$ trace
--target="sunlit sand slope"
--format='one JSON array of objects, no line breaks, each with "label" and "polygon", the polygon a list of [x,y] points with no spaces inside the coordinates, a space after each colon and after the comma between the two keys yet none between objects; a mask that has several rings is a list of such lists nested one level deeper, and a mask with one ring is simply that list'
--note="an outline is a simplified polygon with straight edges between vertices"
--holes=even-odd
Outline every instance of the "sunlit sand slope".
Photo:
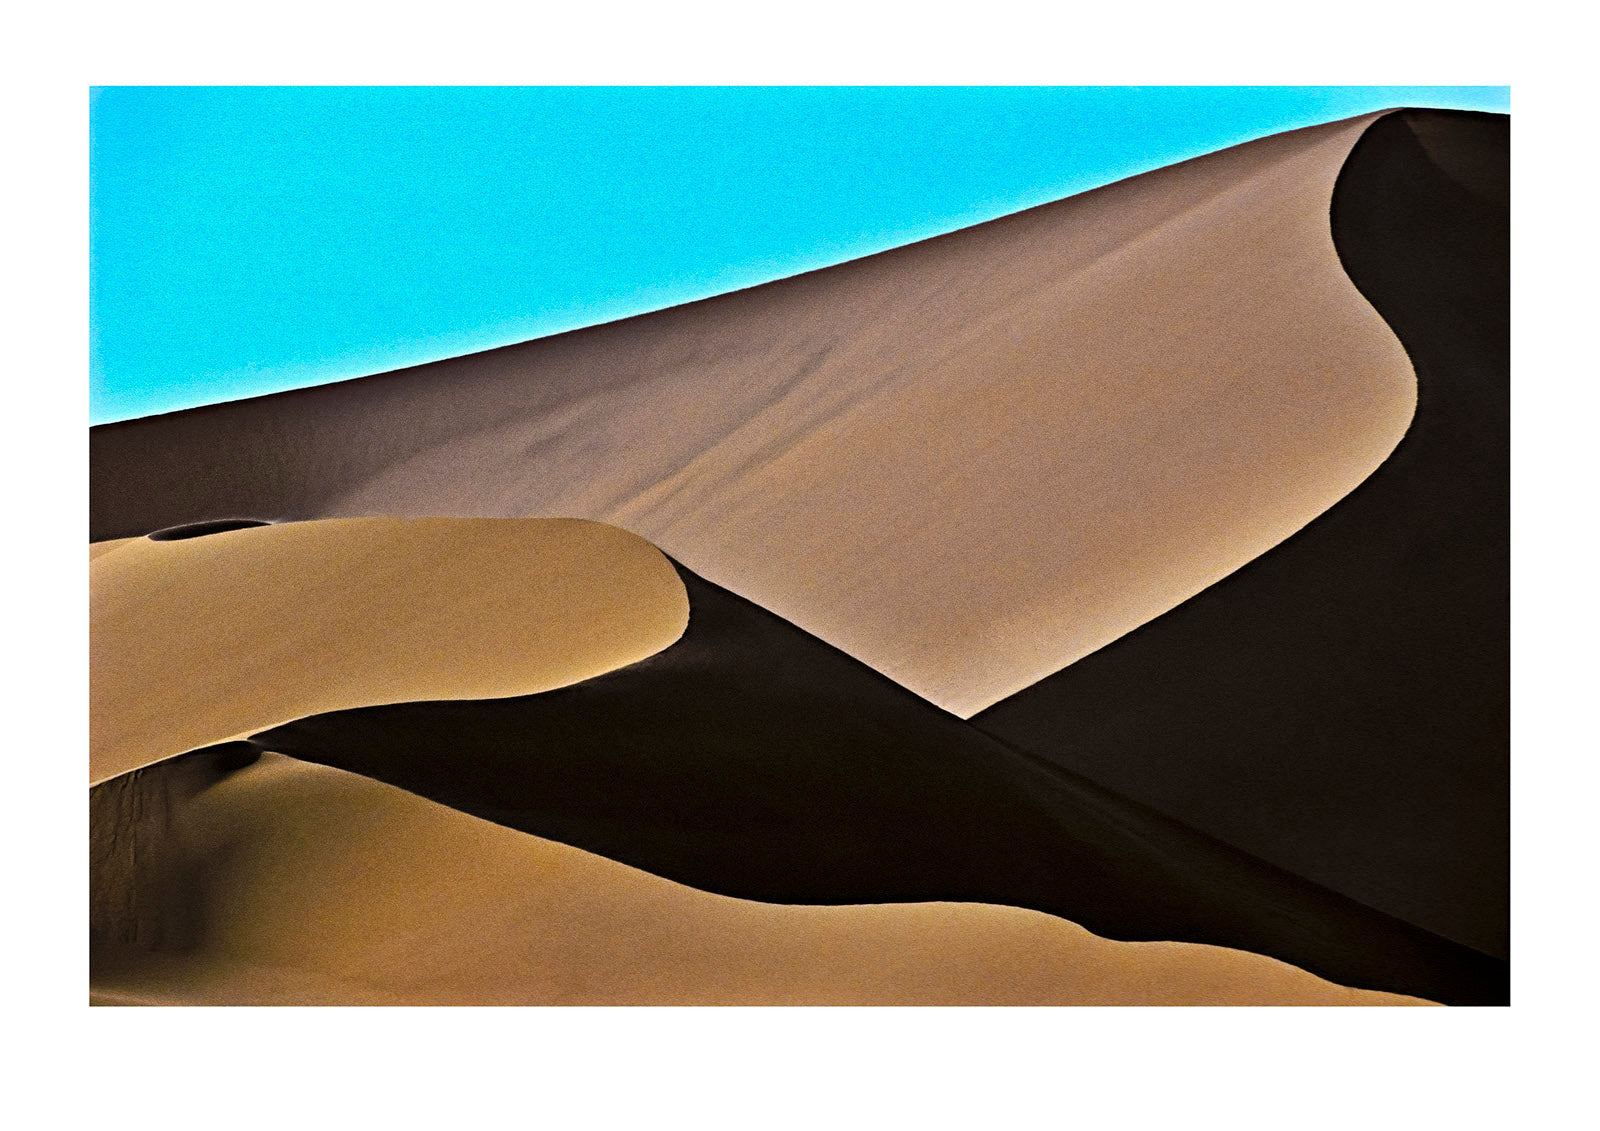
[{"label": "sunlit sand slope", "polygon": [[120,842],[139,863],[113,889],[137,897],[101,904],[91,950],[91,1001],[108,1004],[1181,1004],[1407,1005],[1416,999],[1344,989],[1270,959],[1220,948],[1169,943],[1112,943],[1048,915],[1008,908],[950,903],[828,908],[777,906],[710,895],[571,848],[500,827],[363,777],[270,754],[243,769],[203,751],[116,779],[94,791],[95,836],[109,847]]},{"label": "sunlit sand slope", "polygon": [[959,232],[819,272],[618,323],[383,376],[92,429],[92,537],[105,539],[234,514],[286,519],[355,515],[578,515],[612,523],[644,536],[698,572],[771,609],[950,711],[965,717],[1086,655],[1210,585],[1303,526],[1368,476],[1394,448],[1414,410],[1415,378],[1397,339],[1341,269],[1328,226],[1333,180],[1371,116],[1270,137]]},{"label": "sunlit sand slope", "polygon": [[463,697],[472,699],[533,693],[583,679],[648,656],[679,638],[688,620],[687,596],[669,560],[642,539],[615,528],[580,520],[357,519],[255,527],[165,543],[141,538],[108,548],[90,562],[91,633],[91,783],[147,763],[309,714],[368,704]]}]

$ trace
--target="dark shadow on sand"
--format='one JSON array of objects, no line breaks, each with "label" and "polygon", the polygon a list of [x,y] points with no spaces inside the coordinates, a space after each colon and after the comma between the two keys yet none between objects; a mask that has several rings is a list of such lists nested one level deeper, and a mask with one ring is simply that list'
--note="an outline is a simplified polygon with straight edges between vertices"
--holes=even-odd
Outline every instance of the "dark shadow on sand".
[{"label": "dark shadow on sand", "polygon": [[154,541],[174,541],[191,539],[235,530],[270,525],[269,521],[244,518],[226,518],[183,524],[150,532],[146,537]]},{"label": "dark shadow on sand", "polygon": [[692,602],[688,631],[679,642],[647,660],[573,686],[527,697],[378,706],[325,714],[274,728],[253,738],[262,748],[366,775],[498,823],[579,847],[707,891],[779,903],[833,904],[952,900],[1023,906],[1061,915],[1109,938],[1209,942],[1272,955],[1340,983],[1462,1003],[1501,1000],[1505,965],[1276,870],[996,741],[795,626],[679,567]]}]

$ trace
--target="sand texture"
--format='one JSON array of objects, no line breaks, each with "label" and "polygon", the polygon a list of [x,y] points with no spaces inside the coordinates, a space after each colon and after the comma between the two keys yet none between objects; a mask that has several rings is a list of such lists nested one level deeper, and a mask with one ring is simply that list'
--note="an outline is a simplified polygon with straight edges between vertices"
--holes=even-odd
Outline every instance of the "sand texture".
[{"label": "sand texture", "polygon": [[581,851],[500,827],[359,776],[270,754],[244,768],[216,768],[205,752],[137,771],[98,788],[91,806],[102,840],[137,843],[139,867],[117,887],[140,892],[138,906],[106,908],[94,937],[92,997],[99,1004],[914,1004],[1417,1005],[1416,999],[1342,989],[1277,961],[1211,946],[1111,943],[1058,918],[1011,908],[949,903],[861,907],[786,907],[709,895]]},{"label": "sand texture", "polygon": [[966,717],[1105,645],[1237,569],[1331,506],[1383,462],[1412,418],[1416,382],[1400,342],[1342,271],[1327,222],[1333,182],[1370,116],[1260,140],[989,223],[815,273],[630,320],[382,376],[92,429],[92,527],[97,540],[238,514],[282,520],[359,515],[582,516],[643,535],[700,574],[758,602],[952,712]]},{"label": "sand texture", "polygon": [[670,562],[648,542],[619,530],[580,520],[393,519],[371,518],[255,527],[175,541],[136,539],[108,549],[91,559],[91,783],[154,761],[313,713],[376,703],[521,695],[575,682],[644,657],[676,640],[688,620],[687,598]]}]

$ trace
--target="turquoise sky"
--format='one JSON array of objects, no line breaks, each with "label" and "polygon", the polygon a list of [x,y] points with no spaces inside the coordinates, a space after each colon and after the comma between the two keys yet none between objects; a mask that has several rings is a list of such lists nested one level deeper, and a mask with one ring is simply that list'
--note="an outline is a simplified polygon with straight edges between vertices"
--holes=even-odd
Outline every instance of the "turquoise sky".
[{"label": "turquoise sky", "polygon": [[1509,87],[1171,88],[119,88],[91,92],[91,422],[111,421],[363,375],[607,321],[839,262],[995,217],[1262,135],[1401,104],[1509,111]]}]

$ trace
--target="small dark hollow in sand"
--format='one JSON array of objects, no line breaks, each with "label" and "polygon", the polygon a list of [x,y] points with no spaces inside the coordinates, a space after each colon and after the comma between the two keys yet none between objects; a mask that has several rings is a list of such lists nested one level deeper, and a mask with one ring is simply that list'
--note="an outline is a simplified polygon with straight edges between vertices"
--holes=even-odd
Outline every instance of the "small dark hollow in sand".
[{"label": "small dark hollow in sand", "polygon": [[243,518],[228,518],[203,521],[169,527],[151,532],[145,536],[149,539],[156,541],[172,541],[189,539],[234,530],[259,526],[270,525],[269,521]]},{"label": "small dark hollow in sand", "polygon": [[219,774],[227,774],[251,765],[260,759],[263,750],[250,742],[243,740],[236,740],[215,745],[196,752],[210,757],[212,768]]}]

